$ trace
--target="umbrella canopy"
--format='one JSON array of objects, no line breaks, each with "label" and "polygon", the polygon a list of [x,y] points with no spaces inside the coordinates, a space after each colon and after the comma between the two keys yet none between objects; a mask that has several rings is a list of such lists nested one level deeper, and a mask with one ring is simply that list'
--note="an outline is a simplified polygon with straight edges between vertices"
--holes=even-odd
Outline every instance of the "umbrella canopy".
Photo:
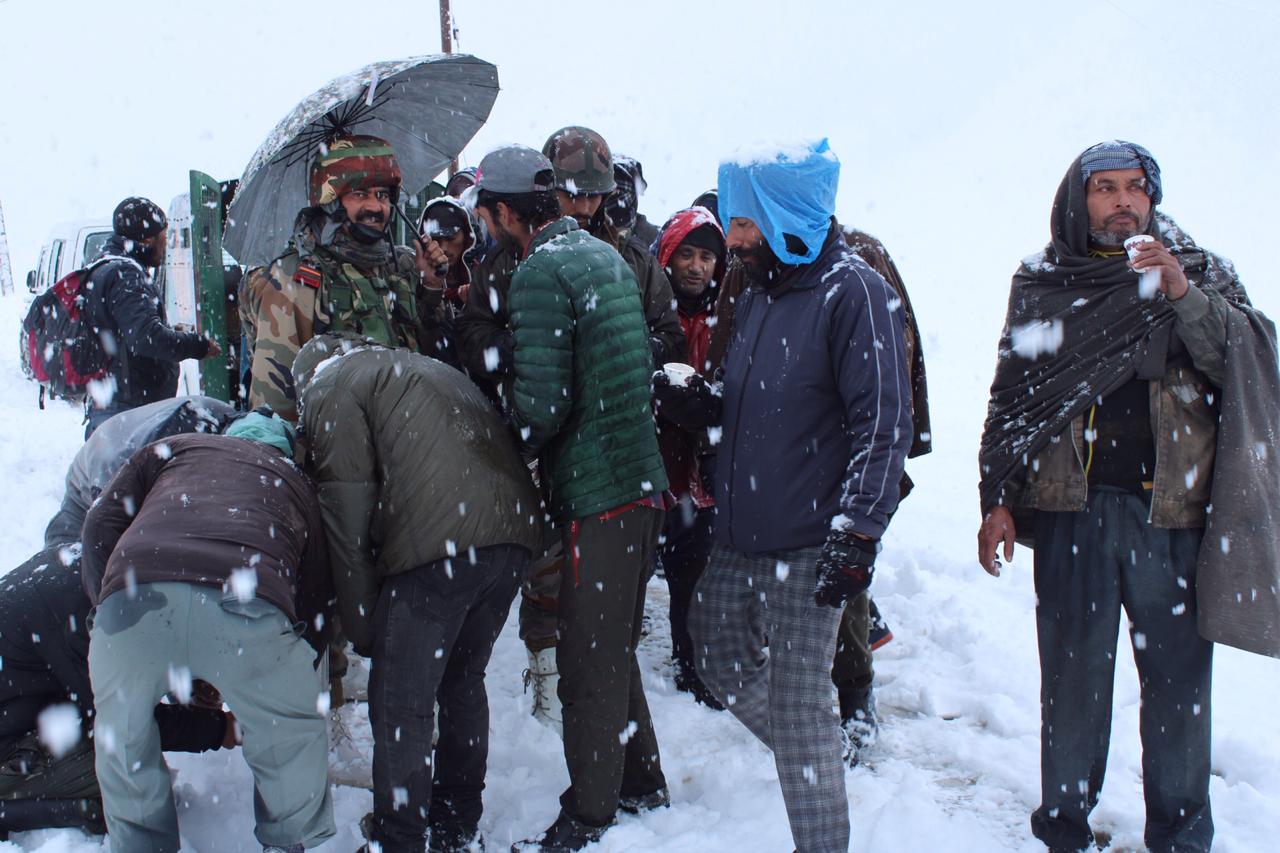
[{"label": "umbrella canopy", "polygon": [[415,193],[423,188],[455,158],[486,120],[498,93],[497,67],[470,55],[432,55],[376,63],[334,80],[301,102],[272,132],[250,160],[229,210],[224,246],[240,263],[256,267],[270,262],[282,252],[292,235],[297,212],[308,205],[308,176],[312,160],[322,147],[337,137],[355,134],[375,135],[389,142],[401,167],[406,192]]}]

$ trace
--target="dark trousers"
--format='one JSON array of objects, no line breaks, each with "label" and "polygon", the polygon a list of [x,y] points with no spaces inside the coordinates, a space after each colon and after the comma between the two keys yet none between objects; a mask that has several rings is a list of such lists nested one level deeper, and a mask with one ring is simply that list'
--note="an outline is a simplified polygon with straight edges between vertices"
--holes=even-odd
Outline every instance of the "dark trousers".
[{"label": "dark trousers", "polygon": [[874,678],[873,659],[869,636],[870,630],[870,594],[864,593],[847,602],[842,613],[831,675],[832,683],[841,691],[865,689],[872,685]]},{"label": "dark trousers", "polygon": [[49,670],[42,671],[19,669],[10,664],[0,671],[0,760],[21,740],[36,730],[38,714],[50,705],[69,701],[66,690]]},{"label": "dark trousers", "polygon": [[[516,545],[479,548],[473,565],[464,552],[458,557],[434,562],[384,580],[373,621],[374,641],[369,687],[369,705],[373,736],[374,838],[386,853],[423,852],[428,826],[435,837],[466,839],[475,834],[481,815],[489,736],[489,712],[483,676],[493,648],[531,555]],[[440,705],[439,738],[432,756],[435,702]]]},{"label": "dark trousers", "polygon": [[680,673],[687,677],[697,678],[694,662],[693,646],[688,627],[689,611],[695,588],[707,565],[711,550],[715,508],[696,509],[691,502],[684,499],[676,509],[668,513],[665,520],[663,541],[657,552],[669,588],[670,606],[669,611],[673,661]]},{"label": "dark trousers", "polygon": [[647,583],[664,512],[650,507],[637,507],[608,518],[592,517],[567,525],[565,550],[567,559],[559,599],[558,694],[563,706],[564,749],[571,784],[561,797],[562,811],[579,821],[598,827],[613,821],[620,796],[640,796],[665,787],[656,740],[636,658]]},{"label": "dark trousers", "polygon": [[1037,596],[1037,626],[1042,676],[1042,805],[1032,814],[1032,833],[1050,848],[1079,849],[1093,844],[1088,819],[1102,788],[1110,736],[1114,661],[1121,606],[1127,615],[1141,689],[1140,727],[1146,819],[1145,842],[1152,853],[1208,851],[1214,834],[1208,794],[1210,771],[1210,703],[1212,645],[1198,635],[1196,608],[1196,559],[1203,530],[1156,529],[1148,523],[1149,505],[1144,496],[1100,488],[1091,492],[1084,512],[1035,514],[1035,585]]}]

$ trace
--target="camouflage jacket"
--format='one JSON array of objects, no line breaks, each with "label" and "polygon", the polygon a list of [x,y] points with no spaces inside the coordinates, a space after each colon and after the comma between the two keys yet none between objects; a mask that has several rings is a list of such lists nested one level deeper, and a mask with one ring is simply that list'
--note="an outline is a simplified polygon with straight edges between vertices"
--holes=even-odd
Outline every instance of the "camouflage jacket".
[{"label": "camouflage jacket", "polygon": [[251,269],[240,285],[240,316],[250,362],[249,405],[253,408],[265,405],[288,420],[297,421],[296,396],[291,370],[298,350],[315,335],[330,331],[353,331],[392,346],[418,349],[418,311],[416,303],[419,277],[411,250],[397,248],[394,263],[361,270],[321,247],[304,255],[292,248],[268,266]]}]

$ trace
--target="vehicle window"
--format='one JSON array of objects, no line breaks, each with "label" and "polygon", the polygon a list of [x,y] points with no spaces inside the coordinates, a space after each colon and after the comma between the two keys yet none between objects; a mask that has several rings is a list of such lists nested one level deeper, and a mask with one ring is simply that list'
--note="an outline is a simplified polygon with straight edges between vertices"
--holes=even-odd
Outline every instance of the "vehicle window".
[{"label": "vehicle window", "polygon": [[49,248],[46,244],[41,250],[39,261],[37,267],[37,288],[42,290],[47,283],[47,261]]},{"label": "vehicle window", "polygon": [[98,256],[106,242],[111,238],[113,232],[107,231],[90,233],[85,240],[84,253],[83,262],[87,264],[93,260]]},{"label": "vehicle window", "polygon": [[55,240],[52,246],[50,258],[50,263],[48,279],[51,284],[55,282],[60,276],[60,264],[65,241],[61,240]]},{"label": "vehicle window", "polygon": [[182,236],[182,248],[187,249],[191,247],[191,231],[189,227],[184,227],[181,232]]}]

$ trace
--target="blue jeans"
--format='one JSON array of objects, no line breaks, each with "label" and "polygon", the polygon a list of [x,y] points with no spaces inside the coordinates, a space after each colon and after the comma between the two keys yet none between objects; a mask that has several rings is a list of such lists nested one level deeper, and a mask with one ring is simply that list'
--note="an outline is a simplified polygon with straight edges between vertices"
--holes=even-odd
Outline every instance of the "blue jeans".
[{"label": "blue jeans", "polygon": [[1141,690],[1140,726],[1146,818],[1145,843],[1152,853],[1208,851],[1214,834],[1209,801],[1212,644],[1198,636],[1196,609],[1196,561],[1203,530],[1162,530],[1149,525],[1147,497],[1099,487],[1090,493],[1085,511],[1070,513],[1037,512],[1035,522],[1035,585],[1037,596],[1037,627],[1042,677],[1042,804],[1031,816],[1033,834],[1049,847],[1076,850],[1093,845],[1088,819],[1102,788],[1110,735],[1115,649],[1122,605],[1128,618]]}]

